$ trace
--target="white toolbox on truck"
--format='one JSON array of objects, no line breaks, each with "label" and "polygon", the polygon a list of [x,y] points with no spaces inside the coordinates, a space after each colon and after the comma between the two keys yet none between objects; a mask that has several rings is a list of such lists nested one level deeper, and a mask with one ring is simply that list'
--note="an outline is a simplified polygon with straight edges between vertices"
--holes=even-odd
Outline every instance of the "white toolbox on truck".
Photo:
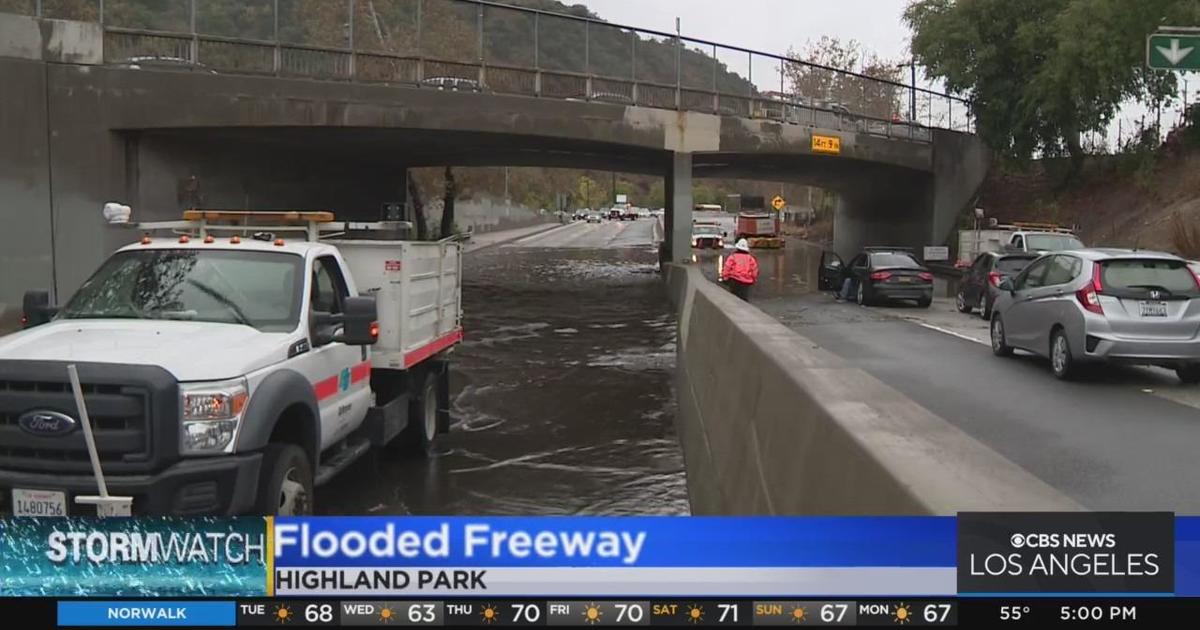
[{"label": "white toolbox on truck", "polygon": [[377,368],[406,369],[462,340],[462,315],[461,288],[462,248],[459,242],[448,240],[437,242],[340,239],[327,239],[338,248],[357,283],[360,294],[373,295],[376,299],[380,332],[377,343],[371,348],[372,367]]}]

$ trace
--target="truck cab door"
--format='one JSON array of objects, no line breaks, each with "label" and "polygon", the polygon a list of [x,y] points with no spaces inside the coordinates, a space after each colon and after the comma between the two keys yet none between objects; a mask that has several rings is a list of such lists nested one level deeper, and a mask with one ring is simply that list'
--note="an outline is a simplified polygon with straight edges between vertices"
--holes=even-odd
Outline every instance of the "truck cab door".
[{"label": "truck cab door", "polygon": [[841,288],[841,281],[845,272],[845,266],[843,261],[837,253],[830,251],[824,251],[821,256],[818,279],[818,290],[835,290]]},{"label": "truck cab door", "polygon": [[341,266],[333,256],[326,255],[314,259],[311,266],[307,314],[309,319],[309,333],[312,350],[304,356],[302,372],[313,386],[321,417],[321,449],[327,448],[346,436],[361,423],[371,403],[369,356],[365,347],[350,346],[328,339],[340,329],[340,325],[320,326],[316,313],[330,314],[335,317],[342,314],[345,300],[349,295],[348,286]]}]

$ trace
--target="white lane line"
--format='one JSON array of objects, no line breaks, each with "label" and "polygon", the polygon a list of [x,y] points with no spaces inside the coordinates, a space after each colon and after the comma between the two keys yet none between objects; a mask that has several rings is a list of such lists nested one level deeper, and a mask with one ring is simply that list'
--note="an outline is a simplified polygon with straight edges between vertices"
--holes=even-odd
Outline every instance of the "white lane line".
[{"label": "white lane line", "polygon": [[934,325],[919,321],[910,319],[912,322],[929,329],[969,341],[988,346],[990,347],[990,341],[986,341],[961,333]]}]

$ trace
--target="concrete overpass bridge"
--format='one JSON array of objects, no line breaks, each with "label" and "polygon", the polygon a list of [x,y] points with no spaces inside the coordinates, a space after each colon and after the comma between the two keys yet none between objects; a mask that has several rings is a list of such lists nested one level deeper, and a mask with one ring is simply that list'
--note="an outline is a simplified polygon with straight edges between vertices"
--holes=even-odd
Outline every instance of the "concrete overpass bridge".
[{"label": "concrete overpass bridge", "polygon": [[[959,212],[971,201],[987,167],[987,152],[971,131],[966,106],[946,98],[944,110],[932,106],[940,96],[922,90],[929,122],[895,122],[901,86],[742,49],[595,21],[464,0],[414,0],[416,50],[382,50],[362,38],[363,9],[347,0],[348,41],[335,46],[289,42],[277,3],[269,39],[212,34],[203,28],[204,0],[189,0],[190,14],[183,23],[130,27],[105,14],[34,16],[0,14],[0,80],[8,87],[0,102],[0,217],[9,228],[0,239],[0,262],[23,273],[0,276],[0,318],[11,318],[24,288],[52,285],[60,296],[73,292],[99,260],[118,244],[101,229],[100,205],[114,199],[133,205],[143,218],[172,217],[199,198],[209,207],[324,207],[350,218],[378,217],[382,204],[404,198],[404,168],[443,165],[526,165],[607,169],[663,176],[668,193],[667,250],[675,262],[688,259],[692,177],[729,176],[809,183],[842,193],[834,228],[839,249],[849,250],[867,241],[917,246],[945,241]],[[765,93],[722,56],[745,58],[747,76],[775,68],[780,79],[795,68],[836,79],[821,97]],[[491,44],[496,25],[515,22],[532,24],[532,58],[523,62]],[[477,35],[477,49],[464,57],[430,40],[430,33],[453,32],[454,23]],[[571,69],[567,48],[547,49],[551,33],[582,31],[584,67]],[[674,46],[673,76],[653,76],[653,59]],[[628,74],[613,70],[611,39],[629,50]],[[837,154],[813,151],[815,136],[838,138]],[[711,85],[696,85],[692,65],[710,63]],[[460,24],[438,13],[449,7],[459,10]],[[890,97],[873,98],[881,87]]]}]

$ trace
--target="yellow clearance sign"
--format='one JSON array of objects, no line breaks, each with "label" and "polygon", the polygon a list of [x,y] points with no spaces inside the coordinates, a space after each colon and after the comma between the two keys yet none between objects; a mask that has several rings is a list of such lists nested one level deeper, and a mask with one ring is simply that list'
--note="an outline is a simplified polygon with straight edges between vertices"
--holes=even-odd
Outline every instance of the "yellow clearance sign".
[{"label": "yellow clearance sign", "polygon": [[835,154],[840,154],[840,138],[836,136],[815,135],[812,135],[811,149],[814,153]]}]

